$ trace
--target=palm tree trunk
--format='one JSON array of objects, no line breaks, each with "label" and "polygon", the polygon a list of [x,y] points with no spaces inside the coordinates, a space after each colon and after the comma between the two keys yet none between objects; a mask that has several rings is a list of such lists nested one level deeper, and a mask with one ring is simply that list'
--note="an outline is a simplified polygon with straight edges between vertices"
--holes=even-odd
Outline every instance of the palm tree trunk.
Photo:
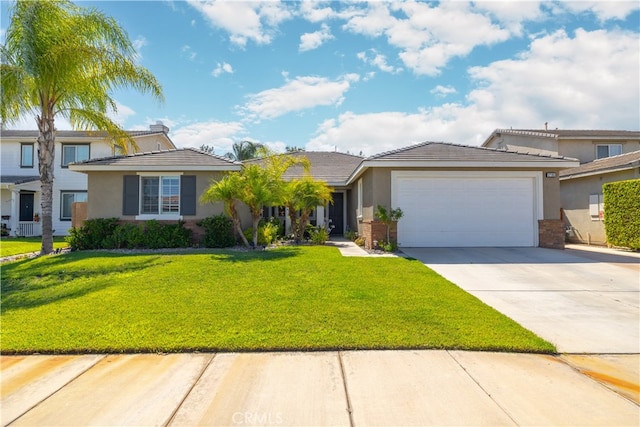
[{"label": "palm tree trunk", "polygon": [[49,113],[37,118],[37,123],[39,128],[38,147],[39,170],[41,183],[41,209],[42,231],[42,241],[41,254],[45,255],[53,252],[53,237],[52,218],[54,167],[55,141],[55,131],[53,113],[49,111],[43,111],[43,113]]}]

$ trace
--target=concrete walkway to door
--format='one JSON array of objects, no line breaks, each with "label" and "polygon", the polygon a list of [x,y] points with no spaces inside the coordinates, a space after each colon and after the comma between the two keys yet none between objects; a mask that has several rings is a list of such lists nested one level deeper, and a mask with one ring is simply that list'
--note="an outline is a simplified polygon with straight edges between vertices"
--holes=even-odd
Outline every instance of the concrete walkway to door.
[{"label": "concrete walkway to door", "polygon": [[559,250],[539,248],[402,248],[405,255],[419,260],[442,276],[555,345],[560,353],[640,353],[640,254],[604,250],[598,251],[593,248],[589,251],[573,249]]}]

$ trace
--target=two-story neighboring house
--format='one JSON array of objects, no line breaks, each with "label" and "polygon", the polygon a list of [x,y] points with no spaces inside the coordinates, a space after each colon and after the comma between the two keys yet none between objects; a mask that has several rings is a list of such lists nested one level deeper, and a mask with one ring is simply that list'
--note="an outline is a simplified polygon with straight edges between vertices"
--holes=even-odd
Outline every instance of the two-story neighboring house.
[{"label": "two-story neighboring house", "polygon": [[578,167],[561,170],[559,174],[562,216],[567,226],[567,236],[570,241],[594,244],[606,244],[604,225],[605,213],[602,194],[602,187],[604,183],[640,178],[640,131],[608,130],[551,130],[497,129],[483,143],[483,147],[494,148],[536,154],[558,155],[577,159],[581,162]]},{"label": "two-story neighboring house", "polygon": [[[9,130],[1,129],[0,134],[0,150],[1,156],[0,175],[0,211],[2,219],[1,226],[12,236],[41,236],[40,213],[40,180],[38,166],[37,144],[38,130]],[[56,137],[53,194],[53,223],[54,235],[66,235],[71,227],[72,203],[86,201],[87,195],[87,178],[85,174],[72,171],[67,167],[70,163],[115,155],[117,151],[103,132],[79,131],[58,131]],[[169,129],[159,121],[146,131],[129,131],[136,142],[137,148],[130,147],[130,151],[145,152],[176,149],[168,134]]]}]

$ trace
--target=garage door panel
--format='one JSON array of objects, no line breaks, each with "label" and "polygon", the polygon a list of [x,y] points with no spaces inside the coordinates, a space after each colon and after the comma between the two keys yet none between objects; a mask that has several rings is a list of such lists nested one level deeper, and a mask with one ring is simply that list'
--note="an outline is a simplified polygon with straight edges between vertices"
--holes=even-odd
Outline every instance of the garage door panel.
[{"label": "garage door panel", "polygon": [[473,177],[465,176],[455,177],[449,176],[445,178],[412,176],[408,177],[394,176],[394,205],[403,209],[404,215],[398,225],[398,240],[401,246],[458,246],[462,247],[485,246],[534,246],[535,210],[535,183],[533,177]]}]

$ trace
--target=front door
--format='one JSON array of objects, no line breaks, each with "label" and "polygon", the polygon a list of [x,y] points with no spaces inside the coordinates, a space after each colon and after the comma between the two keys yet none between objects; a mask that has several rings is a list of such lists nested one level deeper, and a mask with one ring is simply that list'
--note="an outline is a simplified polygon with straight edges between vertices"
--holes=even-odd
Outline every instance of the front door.
[{"label": "front door", "polygon": [[33,221],[34,217],[34,193],[25,193],[21,192],[19,196],[20,196],[20,200],[19,221]]},{"label": "front door", "polygon": [[344,231],[344,193],[340,192],[332,192],[333,203],[329,205],[329,219],[331,220],[331,224],[335,227],[331,233],[333,235],[343,235]]}]

